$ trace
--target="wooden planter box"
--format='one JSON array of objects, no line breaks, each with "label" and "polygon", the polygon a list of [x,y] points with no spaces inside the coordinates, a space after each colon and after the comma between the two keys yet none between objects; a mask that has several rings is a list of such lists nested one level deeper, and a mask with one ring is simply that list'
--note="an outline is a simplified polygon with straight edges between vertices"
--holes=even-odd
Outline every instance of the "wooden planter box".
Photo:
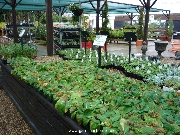
[{"label": "wooden planter box", "polygon": [[76,122],[72,120],[67,116],[63,115],[58,111],[55,109],[53,104],[51,103],[39,93],[36,89],[24,82],[20,80],[16,77],[10,74],[11,68],[7,65],[5,65],[0,62],[1,67],[2,71],[2,84],[3,88],[7,93],[17,107],[20,112],[26,121],[32,128],[34,131],[36,135],[72,135],[81,134],[79,133],[80,131],[82,135],[89,135],[90,133],[86,130],[79,126]]}]

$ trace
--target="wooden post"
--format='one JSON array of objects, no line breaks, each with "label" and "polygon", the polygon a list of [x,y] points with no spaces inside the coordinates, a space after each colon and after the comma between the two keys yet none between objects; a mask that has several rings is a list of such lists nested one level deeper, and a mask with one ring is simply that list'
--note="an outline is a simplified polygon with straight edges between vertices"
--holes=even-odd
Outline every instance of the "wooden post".
[{"label": "wooden post", "polygon": [[16,8],[15,10],[16,6],[16,0],[12,0],[10,4],[9,4],[12,8],[12,12],[13,26],[13,31],[14,39],[14,43],[17,43],[18,41],[18,35],[16,21]]},{"label": "wooden post", "polygon": [[46,22],[47,36],[47,54],[48,56],[52,56],[53,54],[53,27],[52,12],[52,0],[46,0]]}]

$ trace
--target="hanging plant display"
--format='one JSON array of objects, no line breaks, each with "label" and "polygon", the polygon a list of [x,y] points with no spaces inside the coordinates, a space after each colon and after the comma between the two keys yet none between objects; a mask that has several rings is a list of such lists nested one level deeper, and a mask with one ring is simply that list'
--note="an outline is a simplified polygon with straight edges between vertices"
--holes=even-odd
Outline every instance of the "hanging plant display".
[{"label": "hanging plant display", "polygon": [[68,7],[69,10],[76,16],[81,16],[83,12],[83,10],[79,5],[75,4],[70,4]]}]

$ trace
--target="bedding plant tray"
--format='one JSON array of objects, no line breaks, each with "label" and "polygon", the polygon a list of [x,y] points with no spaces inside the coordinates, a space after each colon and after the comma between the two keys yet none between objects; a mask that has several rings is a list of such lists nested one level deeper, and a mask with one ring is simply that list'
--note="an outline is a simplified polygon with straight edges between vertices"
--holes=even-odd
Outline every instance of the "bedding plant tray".
[{"label": "bedding plant tray", "polygon": [[[20,92],[16,95],[22,95],[21,101],[25,102],[26,101],[34,111],[31,113],[35,115],[36,110],[40,111],[41,109],[36,106],[36,103],[39,103],[41,99],[49,101],[45,102],[45,109],[42,111],[51,112],[51,116],[57,116],[58,121],[55,126],[48,124],[52,127],[60,126],[60,128],[53,130],[55,134],[64,130],[61,134],[74,134],[74,131],[78,132],[82,130],[82,134],[96,134],[107,135],[112,134],[116,135],[121,134],[173,134],[175,135],[180,133],[180,113],[179,109],[180,103],[179,96],[180,96],[179,92],[173,91],[163,91],[160,87],[156,86],[152,83],[137,81],[128,78],[123,75],[111,72],[106,69],[102,69],[87,63],[80,61],[71,60],[65,61],[55,61],[47,63],[36,63],[33,59],[18,57],[10,64],[12,70],[8,69],[8,65],[4,66],[2,63],[3,86],[6,91],[12,91],[12,96],[15,91]],[[9,86],[7,77],[11,78],[13,77],[18,82],[10,84]],[[38,119],[38,117],[47,115],[44,113],[39,113],[40,114],[33,117],[39,122],[44,120]],[[27,97],[36,91],[34,100]],[[66,119],[72,120],[71,124],[67,126],[66,123]],[[41,123],[37,128],[40,133],[42,129],[43,131]],[[19,87],[15,90],[11,90],[17,85]],[[18,85],[21,81],[22,84],[21,89]],[[46,118],[49,124],[51,119]],[[48,125],[44,121],[43,126]],[[47,127],[46,132],[50,133]]]}]

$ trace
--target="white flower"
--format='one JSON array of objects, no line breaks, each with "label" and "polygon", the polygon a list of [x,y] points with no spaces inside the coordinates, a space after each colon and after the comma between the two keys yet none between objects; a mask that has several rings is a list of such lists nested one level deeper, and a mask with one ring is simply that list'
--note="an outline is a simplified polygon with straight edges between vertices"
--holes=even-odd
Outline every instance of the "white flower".
[{"label": "white flower", "polygon": [[136,70],[139,70],[139,67],[137,65]]},{"label": "white flower", "polygon": [[78,53],[76,56],[76,60],[78,57]]},{"label": "white flower", "polygon": [[148,63],[148,66],[151,66],[151,63]]},{"label": "white flower", "polygon": [[159,65],[159,69],[162,69],[162,67],[163,66]]},{"label": "white flower", "polygon": [[143,70],[145,67],[143,63],[141,67]]},{"label": "white flower", "polygon": [[152,72],[149,70],[147,70],[147,73],[150,74]]}]

